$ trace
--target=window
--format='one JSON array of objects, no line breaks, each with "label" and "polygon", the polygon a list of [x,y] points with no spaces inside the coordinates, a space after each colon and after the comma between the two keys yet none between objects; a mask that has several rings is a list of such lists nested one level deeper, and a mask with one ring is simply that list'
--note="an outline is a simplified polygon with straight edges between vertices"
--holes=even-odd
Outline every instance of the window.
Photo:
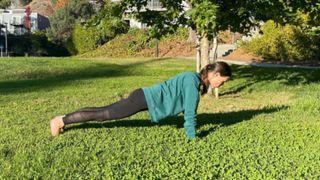
[{"label": "window", "polygon": [[151,9],[161,9],[162,7],[162,5],[160,1],[158,0],[150,0],[148,3],[147,7]]},{"label": "window", "polygon": [[17,23],[17,18],[15,17],[13,17],[12,24],[16,25]]},{"label": "window", "polygon": [[32,30],[37,29],[37,18],[35,17],[30,17],[31,29],[34,29]]}]

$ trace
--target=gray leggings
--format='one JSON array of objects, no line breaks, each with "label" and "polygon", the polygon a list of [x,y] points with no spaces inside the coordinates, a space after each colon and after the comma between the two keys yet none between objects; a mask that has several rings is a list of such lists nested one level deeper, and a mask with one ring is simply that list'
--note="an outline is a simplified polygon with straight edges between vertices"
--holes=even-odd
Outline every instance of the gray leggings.
[{"label": "gray leggings", "polygon": [[91,121],[103,121],[108,120],[119,119],[127,117],[137,113],[141,111],[144,111],[148,109],[144,94],[142,88],[134,90],[131,94],[130,92],[129,98],[123,99],[110,105],[105,106],[101,107],[92,107],[84,108],[74,112],[67,114],[63,117],[63,121],[65,125],[69,124],[76,123]]}]

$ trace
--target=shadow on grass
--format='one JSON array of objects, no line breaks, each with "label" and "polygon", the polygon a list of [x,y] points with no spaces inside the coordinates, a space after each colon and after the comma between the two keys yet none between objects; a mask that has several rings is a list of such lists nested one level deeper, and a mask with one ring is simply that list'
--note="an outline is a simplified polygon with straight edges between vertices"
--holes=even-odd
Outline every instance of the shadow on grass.
[{"label": "shadow on grass", "polygon": [[[152,59],[123,65],[113,64],[108,64],[99,62],[95,62],[86,67],[81,69],[75,68],[76,69],[60,68],[54,69],[58,72],[41,71],[27,72],[20,72],[16,75],[24,78],[17,80],[10,80],[0,81],[0,93],[9,94],[31,92],[46,89],[52,89],[58,87],[65,86],[74,81],[79,80],[84,80],[98,78],[109,78],[133,75],[139,75],[139,71],[135,71],[135,68],[151,63],[155,63],[169,58],[161,58],[157,59]],[[320,70],[314,69],[298,69],[276,68],[267,68],[247,66],[232,66],[233,72],[233,78],[243,78],[248,79],[246,83],[232,87],[226,92],[220,94],[221,96],[225,95],[238,93],[258,82],[270,82],[276,80],[280,80],[285,85],[291,85],[306,84],[320,82]]]},{"label": "shadow on grass", "polygon": [[234,78],[249,78],[253,82],[266,81],[281,80],[282,83],[286,85],[290,85],[307,84],[320,82],[320,69],[308,69],[290,68],[292,69],[284,68],[268,68],[264,67],[244,66],[233,66],[234,76]]},{"label": "shadow on grass", "polygon": [[29,73],[21,74],[16,75],[25,78],[17,80],[0,81],[0,93],[20,93],[36,91],[51,88],[55,88],[61,86],[65,86],[73,81],[80,80],[84,80],[98,78],[109,78],[125,76],[134,75],[139,75],[138,71],[134,71],[135,68],[149,63],[153,63],[165,60],[169,58],[160,58],[156,59],[151,59],[147,61],[125,64],[127,65],[109,64],[96,62],[85,68],[79,69],[66,69],[62,68],[56,69],[56,72],[37,71]]},{"label": "shadow on grass", "polygon": [[246,82],[239,84],[235,85],[234,87],[230,87],[227,91],[221,93],[220,96],[228,95],[232,94],[236,94],[252,86],[257,83],[272,83],[273,81],[277,81],[284,85],[288,86],[305,85],[313,83],[320,83],[320,69],[303,69],[295,68],[297,69],[291,68],[292,69],[284,68],[271,68],[265,67],[243,66],[232,66],[233,74],[232,80],[233,79],[241,78],[246,79]]},{"label": "shadow on grass", "polygon": [[[197,136],[201,138],[205,137],[216,130],[218,127],[231,125],[252,119],[255,116],[262,114],[268,114],[276,112],[287,109],[289,106],[279,106],[271,108],[266,107],[261,109],[245,110],[233,112],[219,113],[210,113],[198,114],[197,119],[197,128],[207,125],[216,125],[206,130],[202,130]],[[172,117],[161,120],[159,123],[153,123],[149,120],[142,120],[138,119],[134,120],[115,120],[107,122],[99,123],[85,123],[77,125],[74,125],[70,127],[66,127],[66,132],[72,130],[92,128],[104,128],[127,127],[142,127],[161,126],[174,126],[177,128],[183,128],[184,119],[182,115],[177,117]]]}]

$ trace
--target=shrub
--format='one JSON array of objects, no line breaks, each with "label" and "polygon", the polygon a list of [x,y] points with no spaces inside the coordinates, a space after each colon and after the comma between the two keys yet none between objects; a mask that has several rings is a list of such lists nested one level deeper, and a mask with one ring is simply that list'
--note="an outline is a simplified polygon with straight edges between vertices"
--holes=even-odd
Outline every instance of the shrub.
[{"label": "shrub", "polygon": [[61,43],[65,43],[70,37],[75,25],[78,21],[83,21],[89,19],[94,12],[94,10],[92,4],[87,0],[83,0],[75,1],[77,0],[72,0],[67,3],[67,5],[62,8],[58,9],[54,14],[49,17],[50,23],[50,27],[47,31],[47,36],[48,36],[50,40]]},{"label": "shrub", "polygon": [[77,24],[72,34],[72,38],[71,40],[75,50],[76,55],[77,54],[81,54],[95,49],[99,46],[110,40],[116,36],[116,35],[127,31],[127,26],[122,21],[114,19],[113,21],[111,20],[107,22],[107,20],[104,21],[102,25],[104,27],[99,29],[95,27],[91,27],[89,26],[87,27],[80,24]]},{"label": "shrub", "polygon": [[117,36],[113,39],[102,46],[93,51],[85,53],[83,56],[88,57],[106,56],[107,57],[124,57],[133,56],[138,52],[147,47],[148,47],[152,46],[152,42],[151,44],[148,37],[148,32],[145,30],[132,28],[125,34],[119,35]]},{"label": "shrub", "polygon": [[0,3],[0,9],[4,9],[10,6],[11,2],[10,0],[1,0]]},{"label": "shrub", "polygon": [[188,38],[189,34],[189,29],[187,28],[178,28],[176,32],[173,34],[169,34],[161,38],[161,40],[171,39],[173,38],[179,40],[186,40]]},{"label": "shrub", "polygon": [[73,33],[72,34],[72,38],[68,41],[67,45],[69,52],[72,52],[72,54],[84,53],[85,52],[92,49],[96,48],[96,40],[99,36],[97,32],[96,34],[95,31],[93,28],[89,27],[88,28],[84,27],[80,24],[77,24],[74,29]]},{"label": "shrub", "polygon": [[248,51],[252,52],[255,54],[260,55],[267,59],[286,61],[300,61],[320,59],[317,50],[320,47],[318,41],[319,37],[309,32],[305,32],[300,28],[296,26],[290,25],[281,26],[272,21],[268,21],[261,27],[262,35],[259,37],[257,37],[248,42],[242,42],[241,46]]},{"label": "shrub", "polygon": [[100,10],[98,14],[94,15],[91,19],[83,23],[77,23],[72,33],[71,39],[68,41],[67,45],[68,49],[70,49],[73,54],[81,54],[95,49],[99,46],[107,42],[112,39],[118,34],[124,33],[128,31],[128,26],[122,19],[122,15],[121,11],[118,11],[120,5],[109,2],[105,4],[105,6]]},{"label": "shrub", "polygon": [[28,35],[28,34],[20,36],[10,35],[8,37],[8,42],[9,52],[11,52],[11,55],[16,56],[23,56],[27,54],[33,56],[66,56],[70,55],[64,46],[60,44],[57,44],[53,42],[48,40],[44,31],[37,31],[32,34]]}]

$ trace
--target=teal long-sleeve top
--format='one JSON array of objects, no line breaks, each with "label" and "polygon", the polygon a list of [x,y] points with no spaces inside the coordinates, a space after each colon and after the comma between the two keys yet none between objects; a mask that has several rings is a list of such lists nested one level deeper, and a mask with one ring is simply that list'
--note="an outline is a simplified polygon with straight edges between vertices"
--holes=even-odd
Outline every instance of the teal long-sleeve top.
[{"label": "teal long-sleeve top", "polygon": [[197,110],[199,101],[199,97],[200,77],[198,73],[192,72],[185,72],[179,74],[172,78],[168,80],[150,87],[146,87],[142,88],[146,99],[149,114],[152,122],[158,122],[162,119],[167,117],[176,115],[184,111],[184,129],[185,127],[187,137],[190,139],[194,138],[196,135],[196,122]]}]

